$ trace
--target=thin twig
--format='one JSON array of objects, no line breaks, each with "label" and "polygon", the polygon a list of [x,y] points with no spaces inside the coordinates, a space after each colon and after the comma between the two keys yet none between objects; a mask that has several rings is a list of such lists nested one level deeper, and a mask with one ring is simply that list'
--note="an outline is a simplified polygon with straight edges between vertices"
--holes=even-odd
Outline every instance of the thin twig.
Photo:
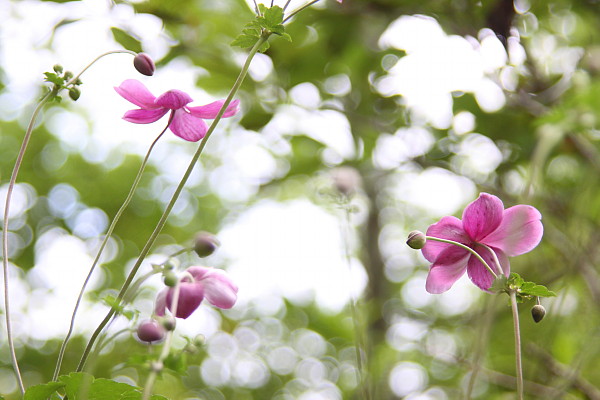
[{"label": "thin twig", "polygon": [[521,355],[521,343],[519,321],[517,300],[516,299],[516,291],[511,289],[509,293],[511,304],[512,312],[514,329],[515,345],[515,361],[516,367],[517,389],[518,399],[523,400],[523,377]]}]

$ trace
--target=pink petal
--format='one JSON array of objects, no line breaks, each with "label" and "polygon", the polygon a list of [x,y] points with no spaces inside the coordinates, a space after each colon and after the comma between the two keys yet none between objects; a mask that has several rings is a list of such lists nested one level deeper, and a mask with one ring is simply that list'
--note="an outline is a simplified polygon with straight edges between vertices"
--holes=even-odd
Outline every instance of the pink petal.
[{"label": "pink petal", "polygon": [[132,110],[128,111],[124,114],[123,119],[129,122],[140,124],[145,124],[154,122],[158,120],[166,114],[169,110],[165,108],[161,108],[157,109],[144,109]]},{"label": "pink petal", "polygon": [[178,90],[170,90],[156,98],[155,103],[158,106],[168,108],[173,110],[177,110],[183,108],[187,104],[193,101],[191,97],[186,93],[182,91]]},{"label": "pink petal", "polygon": [[[208,119],[214,119],[224,104],[225,100],[219,100],[212,103],[202,106],[190,107],[186,107],[192,115],[199,118]],[[230,117],[236,114],[239,110],[239,100],[233,100],[228,106],[222,117],[225,118]]]},{"label": "pink petal", "polygon": [[114,88],[117,92],[117,93],[130,102],[144,109],[155,109],[160,107],[154,104],[156,97],[140,82],[134,79],[130,79],[124,81],[120,86]]},{"label": "pink petal", "polygon": [[[463,229],[462,222],[457,218],[452,216],[442,217],[440,221],[430,226],[427,231],[426,235],[429,236],[456,241],[465,244],[469,244],[471,241]],[[432,240],[428,240],[422,250],[423,255],[428,261],[433,262],[437,259],[439,254],[445,249],[451,247],[459,248],[457,246]]]},{"label": "pink petal", "polygon": [[[452,286],[464,273],[467,267],[467,263],[470,253],[456,246],[453,246],[441,252],[438,258],[439,262],[434,263],[431,267],[426,282],[426,291],[433,294],[439,294],[449,290]],[[455,249],[461,250],[456,251]]]},{"label": "pink petal", "polygon": [[[467,267],[468,275],[474,284],[484,291],[488,291],[492,285],[495,278],[488,270],[473,254],[469,259]],[[479,245],[475,250],[488,264],[498,275],[500,272],[491,253],[485,248]],[[510,263],[505,253],[498,249],[493,249],[502,267],[504,273],[507,277],[510,272]]]},{"label": "pink petal", "polygon": [[203,138],[207,132],[208,128],[204,121],[189,114],[181,109],[175,110],[175,115],[170,125],[171,131],[177,136],[185,140],[195,142]]},{"label": "pink petal", "polygon": [[222,270],[215,269],[200,282],[203,284],[205,296],[208,301],[215,306],[224,309],[229,309],[236,303],[238,288]]},{"label": "pink petal", "polygon": [[517,256],[529,252],[539,244],[543,235],[543,226],[541,220],[542,216],[536,208],[526,205],[518,205],[507,209],[503,212],[503,219],[499,227],[485,238],[481,242],[504,251],[509,256]]},{"label": "pink petal", "polygon": [[186,271],[191,275],[192,275],[195,280],[198,281],[202,280],[205,276],[209,275],[211,272],[215,270],[214,268],[197,266],[193,266],[186,269]]},{"label": "pink petal", "polygon": [[485,193],[481,193],[478,198],[467,206],[464,211],[462,220],[464,229],[472,240],[476,242],[480,242],[485,237],[494,231],[501,224],[504,209],[502,201],[498,197]]},{"label": "pink petal", "polygon": [[169,289],[165,287],[157,296],[155,306],[155,314],[159,316],[163,316],[165,315],[166,303],[167,293]]},{"label": "pink petal", "polygon": [[[185,319],[191,315],[199,306],[204,298],[204,291],[202,285],[196,282],[180,282],[179,297],[177,304],[176,317]],[[168,309],[172,311],[174,289],[172,288],[167,291],[166,302]]]}]

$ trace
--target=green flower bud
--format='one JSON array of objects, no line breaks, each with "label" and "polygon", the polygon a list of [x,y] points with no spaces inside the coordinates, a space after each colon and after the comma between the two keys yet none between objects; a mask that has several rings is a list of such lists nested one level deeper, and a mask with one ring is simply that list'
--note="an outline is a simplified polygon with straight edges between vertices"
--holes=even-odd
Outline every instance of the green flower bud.
[{"label": "green flower bud", "polygon": [[74,75],[73,74],[71,71],[66,71],[63,76],[63,77],[65,80],[66,81],[70,80]]},{"label": "green flower bud", "polygon": [[58,74],[61,74],[63,71],[63,67],[61,65],[57,64],[53,66],[53,70]]},{"label": "green flower bud", "polygon": [[178,282],[178,278],[176,274],[171,271],[169,271],[164,273],[164,284],[169,287],[174,287],[176,286]]},{"label": "green flower bud", "polygon": [[161,319],[163,320],[161,322],[163,327],[168,331],[172,331],[175,330],[176,325],[176,321],[174,317],[166,316],[165,317]]},{"label": "green flower bud", "polygon": [[531,311],[533,319],[536,323],[539,323],[544,317],[546,313],[545,309],[542,305],[538,304],[537,304],[532,307]]},{"label": "green flower bud", "polygon": [[220,244],[218,240],[215,236],[210,233],[206,232],[199,232],[195,238],[194,247],[195,252],[197,253],[199,257],[206,257],[214,253]]},{"label": "green flower bud", "polygon": [[414,249],[421,249],[425,246],[426,242],[426,235],[419,231],[411,231],[408,236],[407,245],[410,247]]},{"label": "green flower bud", "polygon": [[78,97],[79,99],[81,93],[79,89],[76,87],[70,87],[68,91],[69,91],[69,97],[74,101],[78,100]]}]

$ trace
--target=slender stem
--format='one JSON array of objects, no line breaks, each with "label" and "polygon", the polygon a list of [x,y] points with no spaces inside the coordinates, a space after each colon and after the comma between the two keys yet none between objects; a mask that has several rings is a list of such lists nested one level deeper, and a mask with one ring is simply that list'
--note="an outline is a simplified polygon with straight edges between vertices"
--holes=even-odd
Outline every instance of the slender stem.
[{"label": "slender stem", "polygon": [[291,1],[292,0],[287,0],[285,6],[284,4],[283,10],[285,11],[289,5]]},{"label": "slender stem", "polygon": [[[363,351],[366,356],[368,354],[363,331],[361,328],[360,320],[356,305],[356,301],[351,289],[351,285],[349,285],[350,303],[351,314],[353,323],[355,339],[355,346],[357,365],[357,378],[362,392],[363,400],[371,400],[371,392],[369,386],[368,358],[363,364]],[[347,197],[343,196],[346,203],[344,208],[345,214],[345,229],[342,230],[342,238],[344,245],[345,258],[348,268],[349,278],[351,278],[351,261],[349,245],[351,226],[350,210]]]},{"label": "slender stem", "polygon": [[476,243],[479,245],[487,249],[490,253],[491,254],[495,264],[496,264],[501,275],[504,275],[504,272],[496,253],[493,249],[486,245],[482,243]]},{"label": "slender stem", "polygon": [[477,317],[481,323],[477,323],[477,330],[476,334],[477,342],[475,347],[471,371],[464,398],[466,400],[470,400],[478,374],[481,369],[481,361],[484,351],[486,342],[488,342],[491,328],[495,315],[495,310],[494,310],[491,296],[485,296],[483,309],[478,317]]},{"label": "slender stem", "polygon": [[132,51],[123,49],[124,50],[112,50],[104,53],[98,56],[91,62],[82,69],[81,71],[65,84],[65,86],[67,86],[71,85],[77,81],[85,71],[91,67],[94,63],[105,56],[112,54],[123,53],[125,53],[133,55],[134,57],[138,54]]},{"label": "slender stem", "polygon": [[521,345],[520,332],[518,311],[518,307],[516,297],[516,291],[511,289],[509,293],[511,304],[513,320],[515,341],[515,352],[516,374],[517,384],[518,400],[523,400],[523,377],[521,355]]},{"label": "slender stem", "polygon": [[496,280],[497,276],[497,275],[494,271],[489,265],[476,251],[469,247],[461,243],[450,240],[434,237],[430,236],[426,236],[427,241],[428,240],[432,240],[450,244],[453,244],[458,246],[468,251],[474,255],[487,269],[494,277]]},{"label": "slender stem", "polygon": [[40,101],[34,110],[26,131],[23,141],[15,162],[7,191],[4,211],[2,249],[3,247],[3,265],[4,293],[5,313],[8,345],[13,367],[21,393],[24,394],[25,390],[16,356],[12,334],[10,306],[8,264],[9,260],[8,245],[9,219],[9,215],[12,195],[20,168],[38,116],[42,109],[49,99],[57,93],[58,89],[54,86]]},{"label": "slender stem", "polygon": [[[241,71],[228,96],[200,144],[181,180],[165,209],[158,223],[141,252],[134,266],[123,285],[116,299],[118,305],[121,301],[123,296],[162,229],[184,186],[192,172],[209,138],[216,127],[225,111],[240,87],[247,73],[252,59],[260,47],[268,38],[270,34],[266,34],[260,38],[251,50]],[[82,370],[91,349],[95,341],[99,334],[115,312],[115,308],[111,308],[92,335],[85,349],[77,369],[78,372]]]},{"label": "slender stem", "polygon": [[73,310],[68,331],[62,343],[59,353],[58,358],[53,376],[53,381],[58,378],[67,344],[73,332],[76,316],[86,288],[106,246],[120,218],[130,203],[138,186],[150,156],[153,149],[158,141],[164,134],[172,121],[174,113],[171,113],[167,125],[153,141],[148,150],[126,198],[120,208],[117,212],[106,233],[86,278],[82,286]]},{"label": "slender stem", "polygon": [[[303,10],[318,2],[319,0],[313,0],[304,5],[299,7],[291,12],[288,16],[284,18],[283,23],[287,22],[290,19],[295,15],[302,11]],[[287,3],[286,6],[287,8]]]},{"label": "slender stem", "polygon": [[[173,329],[168,330],[163,347],[155,366],[152,368],[145,385],[142,400],[149,400],[151,395],[153,386],[159,371],[168,355],[170,351],[171,343],[173,337],[174,327],[172,327]],[[172,302],[171,303],[171,310],[174,321],[176,320],[177,310],[180,292],[181,281],[178,281],[174,289]]]}]

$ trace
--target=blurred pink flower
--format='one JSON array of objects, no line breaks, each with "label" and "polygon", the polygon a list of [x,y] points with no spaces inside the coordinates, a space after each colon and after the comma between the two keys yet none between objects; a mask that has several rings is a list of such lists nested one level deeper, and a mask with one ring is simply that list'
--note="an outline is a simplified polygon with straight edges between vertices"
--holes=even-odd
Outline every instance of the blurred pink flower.
[{"label": "blurred pink flower", "polygon": [[[191,275],[181,279],[179,284],[180,288],[179,297],[175,316],[179,318],[187,318],[196,310],[204,299],[215,306],[224,309],[228,309],[234,306],[237,299],[238,287],[234,284],[223,270],[205,267],[193,266],[185,271]],[[156,315],[160,316],[164,316],[167,308],[171,310],[175,288],[166,288],[157,295],[155,310]]]},{"label": "blurred pink flower", "polygon": [[[186,106],[194,100],[186,93],[177,89],[169,90],[156,98],[140,81],[130,79],[124,81],[119,87],[115,87],[117,93],[130,102],[140,107],[139,109],[127,111],[123,117],[126,121],[139,124],[145,124],[157,121],[170,111],[174,114],[169,127],[175,135],[185,140],[194,142],[203,138],[208,130],[208,126],[203,119],[214,119],[226,100],[219,100],[206,105],[193,107]],[[239,100],[233,100],[223,114],[224,118],[234,116],[238,111]]]},{"label": "blurred pink flower", "polygon": [[[529,252],[539,244],[543,234],[540,212],[534,207],[526,205],[516,205],[505,210],[502,202],[498,197],[482,192],[478,198],[466,207],[461,220],[452,216],[447,216],[429,227],[426,234],[430,236],[459,242],[475,250],[498,275],[500,273],[493,255],[484,245],[492,249],[500,263],[504,274],[508,277],[510,270],[509,256],[516,256]],[[476,257],[466,250],[454,245],[428,239],[422,250],[424,257],[432,263],[426,282],[426,290],[430,293],[444,293],[466,272],[474,284],[486,292],[491,286],[495,278]]]}]

